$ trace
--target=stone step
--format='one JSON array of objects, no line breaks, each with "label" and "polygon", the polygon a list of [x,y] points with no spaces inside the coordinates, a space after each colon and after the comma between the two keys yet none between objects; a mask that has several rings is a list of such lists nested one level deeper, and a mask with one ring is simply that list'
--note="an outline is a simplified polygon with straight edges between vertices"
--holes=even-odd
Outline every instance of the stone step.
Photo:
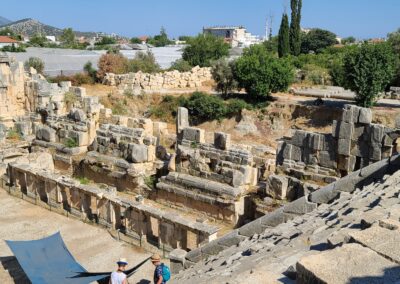
[{"label": "stone step", "polygon": [[181,187],[187,190],[193,190],[212,195],[217,196],[226,196],[230,198],[237,198],[242,194],[244,190],[230,186],[229,185],[189,175],[173,172],[174,173],[169,173],[166,177],[162,177],[161,180],[162,183],[172,185],[177,187]]},{"label": "stone step", "polygon": [[399,222],[387,222],[381,221],[379,225],[375,225],[365,230],[361,231],[357,231],[349,233],[351,240],[371,249],[386,258],[396,263],[400,264],[400,233],[398,225]]},{"label": "stone step", "polygon": [[333,250],[326,251],[313,255],[301,258],[296,265],[297,279],[297,284],[320,283],[333,283],[337,284],[354,283],[399,283],[400,279],[400,266],[393,262],[383,257],[374,251],[359,244],[347,244]]}]

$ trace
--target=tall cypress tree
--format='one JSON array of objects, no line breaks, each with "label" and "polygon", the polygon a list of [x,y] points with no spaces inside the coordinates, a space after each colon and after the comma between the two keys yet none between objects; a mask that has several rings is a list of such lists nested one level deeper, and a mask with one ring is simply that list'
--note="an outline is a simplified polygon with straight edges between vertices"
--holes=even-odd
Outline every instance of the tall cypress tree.
[{"label": "tall cypress tree", "polygon": [[301,30],[301,18],[302,0],[291,0],[291,14],[290,35],[290,46],[291,54],[292,54],[296,56],[300,54],[301,42],[300,34]]},{"label": "tall cypress tree", "polygon": [[279,31],[278,38],[278,51],[279,57],[283,57],[287,56],[290,52],[289,35],[289,21],[288,16],[285,12],[282,17],[282,19]]}]

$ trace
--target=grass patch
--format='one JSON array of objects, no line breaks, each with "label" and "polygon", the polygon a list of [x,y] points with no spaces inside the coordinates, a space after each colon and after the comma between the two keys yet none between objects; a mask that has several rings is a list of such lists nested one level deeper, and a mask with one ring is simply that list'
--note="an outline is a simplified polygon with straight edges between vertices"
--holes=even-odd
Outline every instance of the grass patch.
[{"label": "grass patch", "polygon": [[18,133],[15,129],[11,128],[8,131],[7,135],[7,139],[17,141],[21,140],[22,138],[19,132]]},{"label": "grass patch", "polygon": [[78,143],[77,143],[76,139],[72,138],[68,138],[64,141],[64,145],[69,148],[73,148],[78,147]]},{"label": "grass patch", "polygon": [[144,183],[150,188],[155,189],[156,187],[157,180],[156,176],[152,175],[154,176],[148,176],[144,177]]},{"label": "grass patch", "polygon": [[84,177],[79,177],[75,178],[80,182],[81,185],[87,185],[91,182],[90,181],[88,178]]}]

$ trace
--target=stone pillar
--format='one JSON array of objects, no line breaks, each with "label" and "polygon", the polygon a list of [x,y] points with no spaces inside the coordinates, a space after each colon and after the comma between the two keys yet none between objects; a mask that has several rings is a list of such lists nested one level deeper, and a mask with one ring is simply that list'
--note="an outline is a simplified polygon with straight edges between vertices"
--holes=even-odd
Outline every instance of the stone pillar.
[{"label": "stone pillar", "polygon": [[183,107],[179,107],[178,109],[176,122],[176,126],[177,134],[179,134],[183,128],[189,127],[189,118],[188,109]]}]

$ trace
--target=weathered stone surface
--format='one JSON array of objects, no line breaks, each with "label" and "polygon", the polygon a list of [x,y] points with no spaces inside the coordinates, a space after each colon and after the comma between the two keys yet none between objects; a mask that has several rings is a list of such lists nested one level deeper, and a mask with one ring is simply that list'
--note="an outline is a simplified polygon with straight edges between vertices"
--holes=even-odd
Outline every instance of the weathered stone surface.
[{"label": "weathered stone surface", "polygon": [[274,175],[270,175],[268,178],[266,186],[266,193],[272,197],[281,200],[286,198],[288,187],[288,178],[284,176]]},{"label": "weathered stone surface", "polygon": [[231,142],[231,135],[226,133],[220,132],[215,132],[214,135],[214,145],[217,149],[226,150],[230,148]]},{"label": "weathered stone surface", "polygon": [[361,108],[359,114],[358,122],[364,124],[370,124],[372,121],[372,112],[370,108]]},{"label": "weathered stone surface", "polygon": [[352,283],[395,283],[400,280],[400,267],[394,263],[387,260],[373,251],[357,244],[347,244],[339,248],[333,250],[302,258],[296,265],[297,277],[297,283],[301,284],[312,283],[335,283],[339,284]]},{"label": "weathered stone surface", "polygon": [[129,146],[131,146],[130,150],[131,152],[130,156],[130,160],[135,163],[142,163],[147,161],[148,159],[148,155],[147,146],[143,144],[132,144]]},{"label": "weathered stone surface", "polygon": [[179,132],[183,129],[187,127],[189,127],[189,118],[188,109],[187,109],[183,107],[179,107],[177,113],[177,118],[176,122],[177,122],[176,128],[177,126],[177,131]]},{"label": "weathered stone surface", "polygon": [[205,139],[205,133],[203,129],[192,127],[185,127],[187,128],[183,128],[182,133],[183,131],[183,139],[197,143],[204,143]]}]

